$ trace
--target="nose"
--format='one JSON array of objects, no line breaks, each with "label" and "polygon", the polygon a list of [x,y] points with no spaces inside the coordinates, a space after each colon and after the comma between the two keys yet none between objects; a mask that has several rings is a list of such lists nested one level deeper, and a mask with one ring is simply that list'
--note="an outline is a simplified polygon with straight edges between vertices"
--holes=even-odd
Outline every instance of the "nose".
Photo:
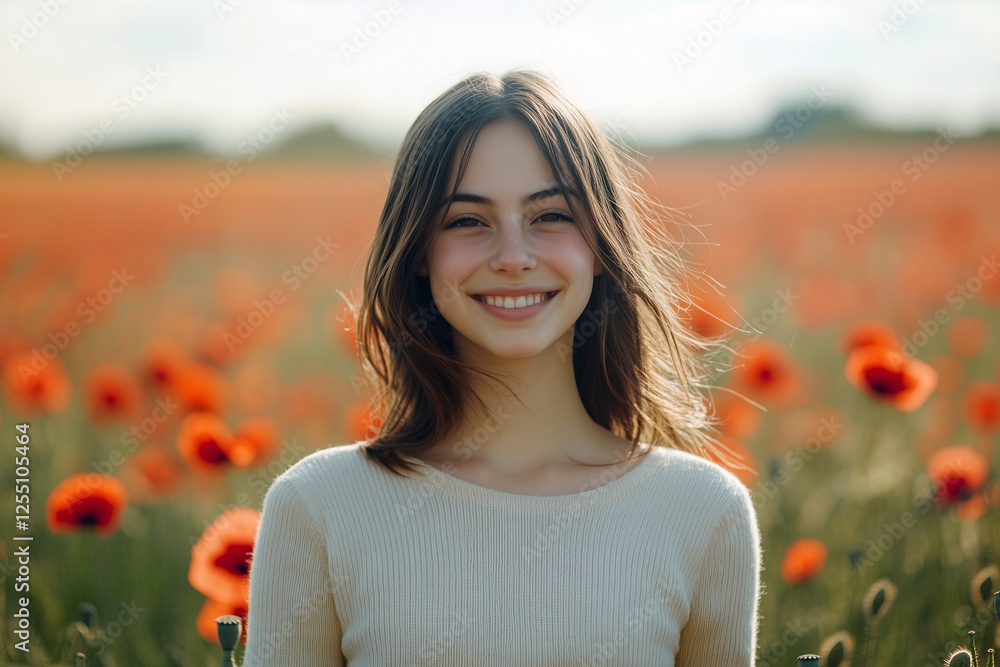
[{"label": "nose", "polygon": [[493,271],[506,271],[516,276],[523,270],[535,267],[536,261],[530,245],[527,229],[522,225],[521,216],[517,214],[510,214],[507,218],[507,224],[500,224],[496,240],[496,248],[491,257],[490,266]]}]

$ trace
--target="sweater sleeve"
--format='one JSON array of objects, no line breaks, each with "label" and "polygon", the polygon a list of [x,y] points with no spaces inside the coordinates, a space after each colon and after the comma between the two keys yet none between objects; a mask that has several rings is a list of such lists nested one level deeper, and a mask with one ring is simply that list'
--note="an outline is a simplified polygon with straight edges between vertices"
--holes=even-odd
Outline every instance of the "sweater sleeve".
[{"label": "sweater sleeve", "polygon": [[246,650],[242,667],[275,667],[279,666],[314,667],[343,667],[345,662],[340,649],[342,631],[334,604],[325,544],[313,516],[289,478],[278,477],[265,495],[260,524],[251,560]]},{"label": "sweater sleeve", "polygon": [[761,557],[760,535],[756,514],[749,494],[741,484],[740,491],[716,524],[706,555],[702,562],[702,570],[694,595],[688,621],[681,631],[675,667],[751,667],[755,660],[757,638]]}]

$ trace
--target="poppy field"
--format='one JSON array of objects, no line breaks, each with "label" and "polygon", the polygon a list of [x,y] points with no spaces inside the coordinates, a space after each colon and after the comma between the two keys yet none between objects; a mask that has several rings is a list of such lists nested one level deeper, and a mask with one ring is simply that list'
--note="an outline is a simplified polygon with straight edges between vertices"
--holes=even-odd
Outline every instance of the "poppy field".
[{"label": "poppy field", "polygon": [[[353,320],[343,298],[358,300],[367,249],[388,188],[389,159],[343,162],[258,160],[233,176],[218,162],[192,156],[91,157],[57,179],[50,165],[0,159],[0,484],[3,664],[68,665],[82,652],[90,665],[208,666],[220,660],[214,618],[227,614],[245,617],[249,567],[264,494],[276,476],[313,450],[362,440],[379,428],[378,408],[370,403],[355,355]],[[974,636],[984,667],[988,648],[1000,648],[994,592],[1000,589],[1000,487],[996,472],[1000,402],[1000,143],[945,136],[861,143],[791,143],[760,162],[754,144],[679,149],[645,158],[644,188],[673,210],[688,258],[722,286],[718,294],[701,278],[684,286],[686,325],[727,342],[712,358],[715,388],[709,396],[729,455],[718,459],[749,487],[761,525],[763,564],[757,666],[794,665],[797,654],[820,653],[825,667],[895,664],[934,667]]]}]

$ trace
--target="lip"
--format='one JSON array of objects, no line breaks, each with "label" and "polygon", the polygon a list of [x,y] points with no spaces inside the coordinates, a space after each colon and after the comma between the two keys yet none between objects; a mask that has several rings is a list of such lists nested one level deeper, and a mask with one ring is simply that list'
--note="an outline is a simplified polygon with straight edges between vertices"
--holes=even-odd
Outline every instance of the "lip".
[{"label": "lip", "polygon": [[[559,295],[560,290],[537,290],[540,292],[555,292],[552,297],[535,304],[520,308],[510,309],[499,306],[493,306],[483,301],[476,299],[470,294],[470,298],[485,309],[489,313],[501,319],[512,321],[517,321],[526,319],[535,315],[541,311]],[[530,294],[538,292],[526,292]]]},{"label": "lip", "polygon": [[531,294],[557,292],[557,289],[547,288],[543,286],[529,286],[509,287],[499,287],[485,292],[469,293],[474,295],[509,296],[513,297]]}]

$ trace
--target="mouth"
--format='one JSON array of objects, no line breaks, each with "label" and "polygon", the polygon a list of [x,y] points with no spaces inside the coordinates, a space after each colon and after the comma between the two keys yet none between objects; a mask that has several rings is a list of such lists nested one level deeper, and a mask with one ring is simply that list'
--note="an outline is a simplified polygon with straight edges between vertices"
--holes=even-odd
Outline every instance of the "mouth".
[{"label": "mouth", "polygon": [[[494,296],[489,294],[489,301],[487,295],[479,294],[472,295],[472,298],[488,305],[493,305],[497,307],[505,307],[511,310],[516,310],[520,308],[529,307],[550,300],[560,291],[556,290],[541,294],[531,295],[524,295],[516,297]],[[514,302],[512,306],[505,306],[506,299],[510,299]],[[532,297],[532,301],[528,302],[527,297]]]}]

